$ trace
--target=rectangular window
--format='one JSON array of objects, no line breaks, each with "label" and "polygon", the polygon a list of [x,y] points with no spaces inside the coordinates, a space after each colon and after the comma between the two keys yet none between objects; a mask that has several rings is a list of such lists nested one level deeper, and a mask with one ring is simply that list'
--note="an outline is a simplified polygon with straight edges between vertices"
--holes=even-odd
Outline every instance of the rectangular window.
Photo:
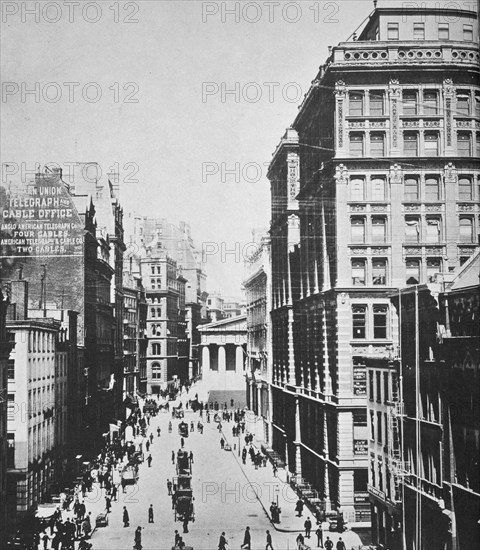
[{"label": "rectangular window", "polygon": [[361,426],[366,427],[367,425],[367,420],[366,411],[364,410],[360,410],[356,411],[353,411],[353,425],[356,426]]},{"label": "rectangular window", "polygon": [[373,217],[372,220],[372,243],[378,244],[381,243],[385,243],[387,235],[386,234],[386,218],[382,217]]},{"label": "rectangular window", "polygon": [[155,289],[155,279],[151,279],[151,288],[154,289]]},{"label": "rectangular window", "polygon": [[459,191],[459,201],[468,201],[473,200],[473,188],[472,179],[468,177],[460,177],[458,181]]},{"label": "rectangular window", "polygon": [[438,26],[438,39],[441,40],[449,40],[449,24],[447,23],[439,23]]},{"label": "rectangular window", "polygon": [[430,157],[437,157],[439,154],[439,134],[435,132],[425,133],[424,140],[425,138],[424,144],[425,156]]},{"label": "rectangular window", "polygon": [[441,242],[441,219],[434,217],[436,218],[426,218],[426,242],[436,244]]},{"label": "rectangular window", "polygon": [[469,41],[469,42],[473,41],[473,26],[471,25],[463,25],[463,40],[465,41]]},{"label": "rectangular window", "polygon": [[439,186],[439,177],[427,177],[425,181],[425,201],[436,201],[440,199]]},{"label": "rectangular window", "polygon": [[365,180],[362,178],[357,178],[350,180],[350,197],[352,201],[361,201],[365,200]]},{"label": "rectangular window", "polygon": [[363,94],[357,93],[350,93],[349,98],[349,115],[354,116],[363,116],[364,112],[363,111]]},{"label": "rectangular window", "polygon": [[405,91],[403,94],[403,115],[418,115],[417,104],[417,92],[413,91]]},{"label": "rectangular window", "polygon": [[414,133],[408,133],[404,135],[403,139],[404,145],[404,152],[405,156],[418,156],[418,134]]},{"label": "rectangular window", "polygon": [[383,387],[384,385],[383,394],[383,398],[384,403],[385,403],[389,402],[390,398],[389,391],[389,375],[386,371],[383,376]]},{"label": "rectangular window", "polygon": [[413,36],[414,40],[425,40],[425,25],[424,23],[416,22],[417,23],[413,23]]},{"label": "rectangular window", "polygon": [[386,186],[386,182],[384,178],[375,178],[371,180],[371,201],[384,201],[386,194],[385,190]]},{"label": "rectangular window", "polygon": [[374,384],[373,371],[369,370],[368,372],[369,390],[369,401],[373,401],[374,399]]},{"label": "rectangular window", "polygon": [[404,197],[405,201],[414,201],[419,200],[419,182],[418,178],[406,177],[404,183]]},{"label": "rectangular window", "polygon": [[477,132],[476,134],[475,151],[476,157],[480,157],[480,133]]},{"label": "rectangular window", "polygon": [[387,40],[399,40],[399,24],[397,23],[391,22],[387,24]]},{"label": "rectangular window", "polygon": [[427,283],[434,283],[436,280],[436,274],[441,272],[441,258],[427,258]]},{"label": "rectangular window", "polygon": [[352,261],[352,282],[353,286],[365,286],[366,278],[366,263],[364,259],[356,259]]},{"label": "rectangular window", "polygon": [[370,139],[370,156],[373,158],[383,158],[385,154],[384,147],[384,134],[371,134]]},{"label": "rectangular window", "polygon": [[405,239],[407,243],[420,243],[420,221],[418,217],[406,217],[405,222]]},{"label": "rectangular window", "polygon": [[471,134],[464,132],[459,132],[457,136],[457,150],[458,156],[465,157],[470,157],[472,152],[471,149]]},{"label": "rectangular window", "polygon": [[382,390],[381,379],[381,373],[380,371],[376,371],[376,401],[377,403],[381,403],[382,399],[381,390]]},{"label": "rectangular window", "polygon": [[385,259],[372,259],[372,279],[373,285],[386,285],[386,277],[387,263]]},{"label": "rectangular window", "polygon": [[370,439],[373,441],[375,441],[375,420],[374,411],[370,411]]},{"label": "rectangular window", "polygon": [[480,118],[480,94],[475,94],[475,101],[474,105],[475,109],[475,116],[476,118]]},{"label": "rectangular window", "polygon": [[410,285],[413,284],[419,284],[420,280],[420,259],[406,259],[406,284]]},{"label": "rectangular window", "polygon": [[459,221],[460,223],[460,241],[463,243],[473,243],[473,218],[469,216],[461,216]]},{"label": "rectangular window", "polygon": [[470,115],[470,94],[466,91],[464,92],[458,92],[456,98],[456,108],[457,114]]},{"label": "rectangular window", "polygon": [[369,101],[370,105],[370,116],[384,116],[384,97],[383,93],[375,91],[376,92],[370,92],[370,97]]},{"label": "rectangular window", "polygon": [[15,360],[13,360],[9,359],[7,365],[7,372],[8,380],[14,380],[15,378]]},{"label": "rectangular window", "polygon": [[[379,411],[377,411],[377,442],[381,444],[383,440],[382,417],[382,413]],[[379,470],[381,468],[380,464],[379,466]]]},{"label": "rectangular window", "polygon": [[364,154],[364,140],[362,134],[350,134],[350,155],[354,157],[362,157]]},{"label": "rectangular window", "polygon": [[424,91],[423,111],[425,115],[436,115],[438,112],[438,95],[436,91]]},{"label": "rectangular window", "polygon": [[353,339],[366,339],[366,306],[360,305],[352,305],[353,327]]},{"label": "rectangular window", "polygon": [[358,218],[352,218],[351,223],[351,239],[352,243],[359,244],[365,244],[365,218]]},{"label": "rectangular window", "polygon": [[374,339],[383,339],[387,338],[387,323],[388,305],[373,305],[373,317]]}]

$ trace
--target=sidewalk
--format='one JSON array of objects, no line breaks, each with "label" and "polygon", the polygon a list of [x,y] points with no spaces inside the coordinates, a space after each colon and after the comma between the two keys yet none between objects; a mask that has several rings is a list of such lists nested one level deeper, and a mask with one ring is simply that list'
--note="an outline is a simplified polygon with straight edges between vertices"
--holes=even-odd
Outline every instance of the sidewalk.
[{"label": "sidewalk", "polygon": [[[269,462],[266,467],[255,468],[248,455],[245,466],[242,462],[238,447],[238,438],[234,438],[222,430],[222,436],[232,447],[232,452],[247,481],[251,484],[257,498],[275,530],[280,533],[294,533],[305,532],[304,523],[308,516],[312,523],[311,539],[305,539],[306,545],[317,548],[315,531],[317,527],[316,518],[305,505],[302,517],[296,516],[295,507],[299,497],[286,481],[287,473],[285,469],[278,469],[277,477],[273,477],[273,469]],[[336,544],[341,536],[347,548],[359,548],[363,545],[358,534],[351,530],[347,530],[340,534],[328,531],[328,523],[324,521],[322,525],[324,541],[327,536]],[[281,524],[272,523],[269,509],[272,502],[278,502],[281,512],[280,518]],[[260,450],[261,446],[260,442],[254,440],[254,446]],[[227,422],[224,427],[230,426]],[[233,449],[235,444],[237,448]]]}]

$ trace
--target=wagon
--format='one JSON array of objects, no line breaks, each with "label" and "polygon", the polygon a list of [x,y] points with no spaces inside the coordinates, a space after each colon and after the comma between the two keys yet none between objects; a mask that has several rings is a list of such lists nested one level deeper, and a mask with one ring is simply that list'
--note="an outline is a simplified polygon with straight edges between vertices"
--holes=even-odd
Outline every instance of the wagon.
[{"label": "wagon", "polygon": [[173,409],[172,412],[172,417],[175,418],[184,418],[184,413],[183,409]]},{"label": "wagon", "polygon": [[175,521],[179,520],[182,521],[188,520],[189,521],[195,521],[193,498],[191,490],[186,490],[184,491],[179,491],[178,494],[175,505],[174,518]]},{"label": "wagon", "polygon": [[107,513],[101,513],[97,515],[96,520],[96,527],[104,527],[108,526],[108,517]]},{"label": "wagon", "polygon": [[189,457],[187,452],[179,450],[177,454],[177,462],[176,466],[177,474],[186,474],[191,475],[191,466]]},{"label": "wagon", "polygon": [[178,428],[178,432],[181,437],[185,437],[184,438],[189,436],[189,431],[188,424],[185,422],[183,421],[179,423]]},{"label": "wagon", "polygon": [[135,484],[137,482],[138,478],[138,469],[136,466],[132,465],[127,465],[123,470],[121,478],[122,486],[127,485]]}]

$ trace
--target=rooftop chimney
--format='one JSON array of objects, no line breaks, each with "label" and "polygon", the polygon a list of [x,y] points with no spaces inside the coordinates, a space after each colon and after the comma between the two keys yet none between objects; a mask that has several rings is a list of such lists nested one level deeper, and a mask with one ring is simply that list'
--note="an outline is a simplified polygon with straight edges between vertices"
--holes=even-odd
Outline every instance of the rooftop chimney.
[{"label": "rooftop chimney", "polygon": [[23,320],[27,319],[28,313],[28,282],[22,279],[14,281],[11,282],[11,295],[10,300],[11,304],[15,304],[15,320]]}]

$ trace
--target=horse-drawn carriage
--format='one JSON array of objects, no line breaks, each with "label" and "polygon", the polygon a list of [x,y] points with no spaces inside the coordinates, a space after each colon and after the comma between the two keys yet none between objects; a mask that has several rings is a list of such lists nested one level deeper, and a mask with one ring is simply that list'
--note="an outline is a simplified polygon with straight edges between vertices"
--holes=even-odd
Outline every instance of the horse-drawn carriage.
[{"label": "horse-drawn carriage", "polygon": [[179,423],[178,428],[178,432],[181,437],[185,437],[184,438],[189,436],[189,431],[188,424],[184,421],[183,421]]},{"label": "horse-drawn carriage", "polygon": [[136,483],[138,479],[138,467],[132,464],[128,464],[123,470],[121,476],[121,480],[122,488],[127,485],[131,485]]},{"label": "horse-drawn carriage", "polygon": [[178,475],[186,475],[191,476],[191,464],[189,456],[187,452],[188,451],[180,450],[177,453],[176,471]]},{"label": "horse-drawn carriage", "polygon": [[191,489],[185,489],[183,490],[177,490],[176,497],[174,513],[174,520],[186,521],[185,520],[194,522],[195,520],[194,506],[193,502],[194,498]]}]

